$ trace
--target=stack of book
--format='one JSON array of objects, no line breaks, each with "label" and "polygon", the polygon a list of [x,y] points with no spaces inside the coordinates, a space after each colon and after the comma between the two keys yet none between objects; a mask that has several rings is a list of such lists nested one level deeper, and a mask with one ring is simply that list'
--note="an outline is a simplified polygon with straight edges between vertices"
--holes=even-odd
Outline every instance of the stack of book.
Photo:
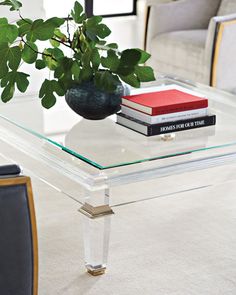
[{"label": "stack of book", "polygon": [[215,125],[216,121],[216,116],[208,113],[208,100],[206,97],[202,96],[195,92],[176,87],[168,87],[156,91],[125,96],[122,99],[121,113],[117,114],[117,123],[147,136],[150,136],[180,131],[208,126]]}]

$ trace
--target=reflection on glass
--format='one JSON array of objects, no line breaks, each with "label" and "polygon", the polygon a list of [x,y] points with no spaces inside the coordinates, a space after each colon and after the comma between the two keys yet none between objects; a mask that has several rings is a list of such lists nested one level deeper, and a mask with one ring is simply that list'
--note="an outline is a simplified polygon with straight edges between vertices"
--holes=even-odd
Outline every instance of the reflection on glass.
[{"label": "reflection on glass", "polygon": [[133,0],[118,0],[120,1],[114,0],[108,0],[110,1],[104,0],[94,0],[93,3],[94,6],[93,7],[94,15],[103,15],[112,14],[131,13],[133,10]]},{"label": "reflection on glass", "polygon": [[175,154],[187,153],[192,151],[205,149],[209,143],[210,138],[215,135],[215,130],[214,126],[210,128],[198,129],[193,132],[185,131],[176,133],[175,140],[172,142],[163,142],[160,136],[146,137],[116,124],[113,120],[108,118],[100,121],[91,121],[83,119],[77,123],[69,130],[65,136],[64,145],[64,150],[80,158],[84,159],[91,164],[102,169],[114,166],[126,165],[132,163],[145,161],[161,157],[172,156]]}]

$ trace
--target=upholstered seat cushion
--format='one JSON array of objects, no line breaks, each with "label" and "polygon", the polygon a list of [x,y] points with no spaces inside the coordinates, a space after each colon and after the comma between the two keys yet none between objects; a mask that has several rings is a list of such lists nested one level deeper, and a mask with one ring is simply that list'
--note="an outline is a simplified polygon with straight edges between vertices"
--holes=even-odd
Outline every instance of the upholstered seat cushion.
[{"label": "upholstered seat cushion", "polygon": [[207,34],[207,30],[186,30],[184,31],[176,31],[157,35],[151,42],[150,51],[153,57],[153,62],[156,62],[157,72],[167,72],[166,70],[167,68],[169,74],[173,73],[180,76],[185,77],[187,76],[190,80],[195,80],[201,82],[206,82],[206,77],[203,70],[205,63],[204,57],[205,51],[205,47]]},{"label": "upholstered seat cushion", "polygon": [[218,16],[222,16],[230,14],[236,13],[236,0],[222,0],[217,14]]}]

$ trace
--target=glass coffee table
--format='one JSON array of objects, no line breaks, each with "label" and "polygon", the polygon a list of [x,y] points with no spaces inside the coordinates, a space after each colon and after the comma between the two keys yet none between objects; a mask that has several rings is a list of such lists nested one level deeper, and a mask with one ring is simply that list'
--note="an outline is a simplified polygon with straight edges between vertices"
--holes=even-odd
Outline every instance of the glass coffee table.
[{"label": "glass coffee table", "polygon": [[65,179],[58,184],[63,191],[70,190],[69,186],[65,187],[66,179],[81,189],[70,193],[81,205],[79,210],[83,217],[84,231],[85,264],[88,272],[94,275],[104,274],[107,264],[111,218],[115,204],[129,203],[137,201],[135,197],[131,200],[122,195],[114,202],[110,193],[112,187],[141,182],[145,185],[150,180],[155,180],[160,183],[172,176],[232,163],[236,160],[236,96],[206,86],[195,84],[172,77],[160,76],[155,83],[155,86],[168,85],[178,85],[205,95],[209,98],[209,106],[212,113],[216,114],[216,125],[187,131],[177,132],[174,137],[167,137],[159,136],[147,137],[117,124],[114,117],[99,121],[89,121],[81,118],[69,109],[60,98],[56,106],[50,110],[44,110],[40,105],[40,101],[36,95],[22,96],[7,104],[1,104],[0,115],[0,124],[1,140],[19,149],[29,157],[36,159],[40,163],[49,166]]}]

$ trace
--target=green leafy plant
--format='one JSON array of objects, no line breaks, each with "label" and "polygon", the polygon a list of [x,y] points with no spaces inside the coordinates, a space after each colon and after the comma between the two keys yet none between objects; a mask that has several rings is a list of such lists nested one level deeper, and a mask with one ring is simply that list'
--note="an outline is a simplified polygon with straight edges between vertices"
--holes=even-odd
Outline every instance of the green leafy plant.
[{"label": "green leafy plant", "polygon": [[[109,28],[102,22],[102,17],[98,16],[87,18],[80,3],[76,1],[72,10],[66,19],[55,17],[46,20],[40,19],[33,20],[23,17],[20,10],[22,6],[22,2],[15,0],[0,0],[0,5],[4,5],[9,6],[11,11],[18,11],[19,15],[19,20],[12,24],[5,18],[0,18],[0,85],[3,90],[1,96],[3,103],[8,101],[13,97],[16,87],[20,92],[25,92],[29,84],[28,79],[29,75],[19,70],[22,63],[33,64],[36,69],[40,70],[47,67],[52,73],[50,75],[51,79],[45,79],[41,86],[39,93],[42,104],[45,108],[51,108],[56,102],[56,94],[59,96],[64,96],[66,92],[72,85],[81,83],[92,80],[99,89],[109,92],[113,92],[116,88],[117,84],[122,81],[134,87],[140,87],[140,82],[146,82],[155,80],[152,68],[144,65],[146,61],[150,58],[150,54],[140,49],[128,49],[120,52],[116,43],[109,44],[104,40],[111,32]],[[39,50],[40,41],[47,41],[46,46],[43,50]]]}]

